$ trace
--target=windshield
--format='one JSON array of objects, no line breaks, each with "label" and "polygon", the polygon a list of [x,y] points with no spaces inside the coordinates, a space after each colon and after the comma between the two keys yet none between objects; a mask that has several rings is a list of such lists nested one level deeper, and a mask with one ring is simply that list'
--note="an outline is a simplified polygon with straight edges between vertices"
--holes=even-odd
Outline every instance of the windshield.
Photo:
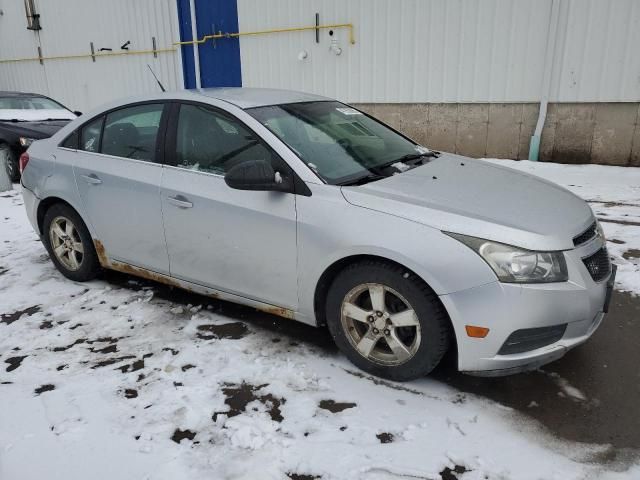
[{"label": "windshield", "polygon": [[14,96],[16,97],[0,97],[0,109],[21,110],[57,110],[59,109],[66,110],[63,106],[48,98],[40,97]]},{"label": "windshield", "polygon": [[339,102],[329,101],[298,103],[253,108],[246,110],[283,141],[312,169],[326,181],[331,184],[348,184],[364,179],[376,180],[407,168],[394,168],[392,172],[384,170],[394,164],[407,160],[425,156],[430,153],[428,149],[415,144],[379,122],[358,111]]}]

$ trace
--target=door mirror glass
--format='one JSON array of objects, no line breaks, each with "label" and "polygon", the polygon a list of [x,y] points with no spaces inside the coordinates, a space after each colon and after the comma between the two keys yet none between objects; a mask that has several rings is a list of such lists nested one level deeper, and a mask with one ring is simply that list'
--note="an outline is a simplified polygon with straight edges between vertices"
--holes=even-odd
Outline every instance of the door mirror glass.
[{"label": "door mirror glass", "polygon": [[248,160],[231,167],[225,175],[225,181],[229,187],[241,190],[268,191],[290,191],[288,183],[280,172],[274,170],[270,162],[263,160]]}]

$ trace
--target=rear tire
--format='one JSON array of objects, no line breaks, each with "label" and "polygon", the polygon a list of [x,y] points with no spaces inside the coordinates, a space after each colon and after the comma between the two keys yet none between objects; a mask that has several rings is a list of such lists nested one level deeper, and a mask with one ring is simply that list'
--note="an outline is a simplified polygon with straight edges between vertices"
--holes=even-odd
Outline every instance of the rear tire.
[{"label": "rear tire", "polygon": [[46,211],[43,223],[43,242],[56,268],[66,277],[72,280],[82,282],[94,279],[100,271],[100,265],[91,236],[86,226],[77,212],[67,205],[57,202]]},{"label": "rear tire", "polygon": [[0,167],[5,169],[9,178],[13,183],[17,183],[20,179],[20,175],[18,162],[18,158],[8,145],[2,144],[0,147],[0,161],[3,165]]},{"label": "rear tire", "polygon": [[338,347],[357,367],[373,375],[397,381],[406,381],[427,375],[437,366],[447,350],[450,338],[450,323],[447,314],[435,293],[417,276],[398,265],[376,260],[369,260],[352,264],[339,273],[330,287],[326,301],[327,325]]}]

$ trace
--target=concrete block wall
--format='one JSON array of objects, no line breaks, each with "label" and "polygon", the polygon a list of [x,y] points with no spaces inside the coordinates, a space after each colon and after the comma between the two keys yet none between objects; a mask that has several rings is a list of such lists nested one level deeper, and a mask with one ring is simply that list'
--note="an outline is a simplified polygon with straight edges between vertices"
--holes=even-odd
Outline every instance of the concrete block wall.
[{"label": "concrete block wall", "polygon": [[[380,119],[422,144],[438,150],[453,152],[473,157],[528,159],[529,142],[537,121],[539,104],[527,103],[479,103],[457,104],[450,103],[418,104],[378,104],[356,104],[360,109]],[[548,105],[548,112],[541,139],[540,160],[564,163],[593,163],[624,166],[640,166],[640,103],[556,103]]]}]

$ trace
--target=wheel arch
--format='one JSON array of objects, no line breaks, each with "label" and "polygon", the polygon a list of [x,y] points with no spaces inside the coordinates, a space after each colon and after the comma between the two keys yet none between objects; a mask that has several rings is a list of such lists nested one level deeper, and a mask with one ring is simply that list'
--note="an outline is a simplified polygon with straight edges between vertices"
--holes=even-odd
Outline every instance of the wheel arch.
[{"label": "wheel arch", "polygon": [[80,217],[89,230],[89,224],[83,216],[79,209],[72,204],[66,200],[60,197],[55,196],[51,196],[41,200],[40,201],[37,208],[36,219],[39,232],[41,235],[44,234],[43,230],[43,226],[44,218],[48,209],[55,204],[63,204],[74,210]]},{"label": "wheel arch", "polygon": [[314,296],[314,312],[317,326],[326,327],[326,300],[329,289],[333,281],[340,272],[348,266],[357,263],[367,260],[378,261],[397,266],[420,279],[427,287],[433,291],[444,312],[446,313],[448,321],[451,344],[449,350],[458,355],[458,344],[456,334],[456,330],[453,325],[451,317],[445,305],[435,291],[426,280],[412,269],[395,260],[390,259],[383,256],[371,254],[354,254],[338,259],[328,266],[321,275],[316,285]]},{"label": "wheel arch", "polygon": [[[327,294],[332,283],[336,276],[347,266],[367,260],[377,261],[397,266],[420,279],[423,283],[435,293],[435,291],[431,286],[428,281],[412,269],[397,261],[383,256],[372,254],[354,254],[338,259],[326,268],[320,276],[315,288],[314,297],[314,311],[318,325],[325,325],[325,303]],[[449,315],[443,303],[439,300],[445,312]]]}]

